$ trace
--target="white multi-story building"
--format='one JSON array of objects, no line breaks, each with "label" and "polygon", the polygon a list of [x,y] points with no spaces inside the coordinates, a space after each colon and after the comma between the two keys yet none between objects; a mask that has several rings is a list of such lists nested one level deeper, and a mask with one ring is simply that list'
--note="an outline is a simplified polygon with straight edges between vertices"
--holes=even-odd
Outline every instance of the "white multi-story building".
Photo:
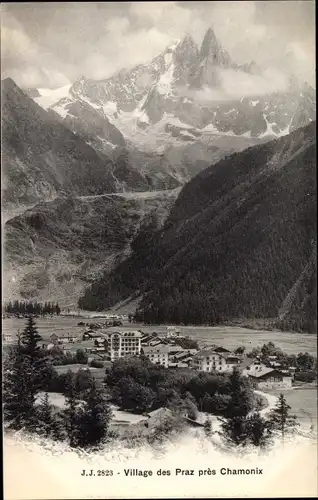
[{"label": "white multi-story building", "polygon": [[193,356],[191,365],[193,369],[206,372],[217,371],[224,371],[226,364],[226,360],[221,354],[217,353],[212,349],[206,349],[199,352]]},{"label": "white multi-story building", "polygon": [[169,364],[169,346],[148,347],[146,346],[144,347],[143,348],[143,352],[146,357],[148,357],[151,362],[155,364],[159,364],[166,367],[167,368]]},{"label": "white multi-story building", "polygon": [[208,372],[212,372],[214,371],[224,373],[228,372],[232,372],[234,367],[238,366],[240,362],[240,358],[237,356],[222,348],[212,348],[200,351],[193,356],[191,364],[192,368],[201,371]]},{"label": "white multi-story building", "polygon": [[135,355],[139,355],[141,351],[141,341],[142,333],[138,331],[117,331],[113,332],[110,332],[108,336],[108,352],[111,362],[123,357]]}]

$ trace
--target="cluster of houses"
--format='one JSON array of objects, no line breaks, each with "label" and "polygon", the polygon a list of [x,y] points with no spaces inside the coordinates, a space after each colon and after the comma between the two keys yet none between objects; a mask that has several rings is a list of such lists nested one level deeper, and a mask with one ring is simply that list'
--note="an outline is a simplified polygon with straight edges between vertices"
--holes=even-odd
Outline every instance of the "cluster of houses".
[{"label": "cluster of houses", "polygon": [[[205,372],[231,373],[235,367],[240,371],[242,375],[249,377],[259,388],[276,389],[291,387],[295,371],[295,367],[290,366],[288,370],[283,369],[276,356],[269,356],[265,365],[259,358],[252,359],[242,354],[234,353],[224,347],[215,345],[204,349],[188,349],[180,346],[180,331],[173,327],[167,327],[166,332],[158,334],[154,333],[148,334],[138,330],[120,330],[115,328],[99,329],[86,328],[80,336],[72,334],[64,335],[52,334],[47,348],[49,349],[60,344],[65,352],[72,350],[72,346],[65,344],[84,343],[84,349],[89,356],[88,361],[96,360],[106,362],[113,362],[120,358],[139,355],[145,356],[153,363],[169,368],[188,368]],[[90,341],[90,345],[86,347],[84,341]],[[9,341],[6,336],[4,340]]]}]

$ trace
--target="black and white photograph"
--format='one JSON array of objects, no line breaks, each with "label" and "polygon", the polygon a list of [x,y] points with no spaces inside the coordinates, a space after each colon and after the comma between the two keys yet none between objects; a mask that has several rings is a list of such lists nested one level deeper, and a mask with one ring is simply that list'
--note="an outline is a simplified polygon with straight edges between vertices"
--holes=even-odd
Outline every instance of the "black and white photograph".
[{"label": "black and white photograph", "polygon": [[317,497],[317,274],[315,1],[265,1],[57,2],[5,2],[1,4],[2,312],[3,444],[4,496],[6,500],[37,500],[93,498],[250,498]]}]

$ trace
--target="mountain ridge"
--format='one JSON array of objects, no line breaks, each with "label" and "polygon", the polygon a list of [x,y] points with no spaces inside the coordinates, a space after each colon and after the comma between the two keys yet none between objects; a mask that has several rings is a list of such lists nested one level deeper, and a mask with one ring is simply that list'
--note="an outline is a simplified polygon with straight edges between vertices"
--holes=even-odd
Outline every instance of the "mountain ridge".
[{"label": "mountain ridge", "polygon": [[[312,321],[316,320],[312,298],[316,292],[312,280],[316,273],[316,268],[313,264],[312,253],[316,247],[316,233],[315,210],[316,205],[315,180],[316,151],[315,123],[284,137],[237,153],[200,173],[182,189],[161,231],[149,235],[147,242],[111,273],[95,283],[78,302],[82,307],[94,304],[93,292],[99,307],[113,307],[112,295],[118,297],[118,291],[122,290],[122,300],[139,290],[143,297],[137,316],[149,322],[172,322],[188,324],[214,324],[234,318],[266,317],[279,319],[279,311],[298,278],[303,274],[298,290],[303,299],[297,298],[287,312],[287,319],[292,309],[292,321],[311,324],[304,327],[312,328]],[[302,312],[302,304],[310,304],[307,317]],[[107,283],[109,292],[104,292],[103,283]]]}]

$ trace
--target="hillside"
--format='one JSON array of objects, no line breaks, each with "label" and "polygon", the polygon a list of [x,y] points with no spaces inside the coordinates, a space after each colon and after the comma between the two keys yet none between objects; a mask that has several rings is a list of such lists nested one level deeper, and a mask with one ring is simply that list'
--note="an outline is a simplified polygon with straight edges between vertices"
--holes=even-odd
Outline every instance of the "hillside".
[{"label": "hillside", "polygon": [[[134,252],[130,258],[119,265],[111,274],[96,282],[80,301],[81,308],[111,307],[116,299],[124,299],[137,290],[142,291],[143,297],[138,313],[140,317],[150,322],[203,323],[213,324],[233,318],[278,318],[283,306],[285,321],[289,317],[300,318],[302,309],[308,308],[304,318],[317,319],[312,299],[315,294],[316,263],[312,256],[316,250],[316,123],[307,126],[279,139],[234,154],[200,173],[183,188],[162,230],[158,232],[150,231],[134,245]],[[298,292],[290,293],[294,286]]]},{"label": "hillside", "polygon": [[179,191],[170,191],[144,193],[123,193],[95,196],[58,198],[51,202],[43,202],[6,222],[4,229],[4,294],[8,299],[15,298],[50,300],[55,298],[65,305],[71,306],[76,304],[79,296],[83,289],[101,274],[102,270],[109,270],[131,252],[130,242],[138,234],[140,226],[154,219],[156,227],[161,227]]},{"label": "hillside", "polygon": [[2,173],[3,189],[3,205],[16,207],[17,205],[34,204],[42,200],[50,200],[59,195],[68,194],[98,194],[116,191],[116,180],[113,176],[110,159],[105,156],[101,157],[93,148],[51,116],[24,93],[20,89],[11,79],[7,79],[2,82],[2,153],[3,169]]}]

